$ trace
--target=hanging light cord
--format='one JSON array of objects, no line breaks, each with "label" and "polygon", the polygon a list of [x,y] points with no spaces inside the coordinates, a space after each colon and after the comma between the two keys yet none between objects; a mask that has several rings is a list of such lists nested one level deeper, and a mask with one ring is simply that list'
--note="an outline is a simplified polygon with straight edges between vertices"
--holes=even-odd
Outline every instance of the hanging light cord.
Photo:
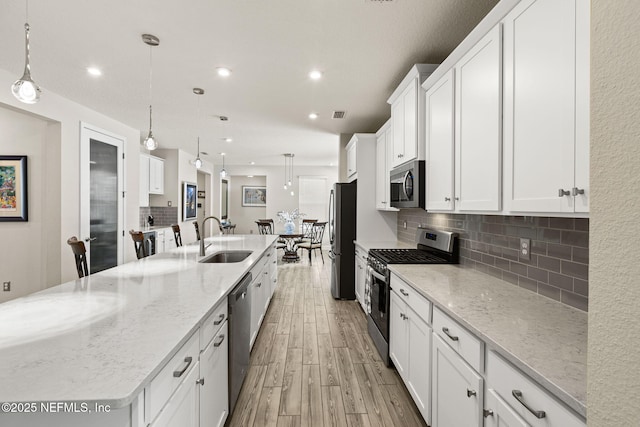
[{"label": "hanging light cord", "polygon": [[149,54],[150,59],[149,86],[149,101],[150,107],[149,105],[150,115],[150,122],[149,129],[151,133],[152,127],[152,54],[153,46],[149,46],[150,52],[150,56]]}]

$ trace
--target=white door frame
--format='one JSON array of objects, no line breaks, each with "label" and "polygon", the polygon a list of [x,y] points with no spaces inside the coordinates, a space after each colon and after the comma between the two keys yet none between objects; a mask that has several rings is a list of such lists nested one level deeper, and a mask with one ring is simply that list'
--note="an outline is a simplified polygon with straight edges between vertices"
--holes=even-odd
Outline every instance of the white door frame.
[{"label": "white door frame", "polygon": [[[99,139],[100,141],[117,147],[118,167],[118,192],[123,196],[118,198],[118,244],[117,265],[122,264],[124,259],[124,232],[125,192],[124,181],[125,177],[124,148],[126,144],[126,138],[84,122],[80,122],[80,234],[79,239],[84,240],[90,237],[90,170],[89,166],[90,158],[90,138]],[[87,261],[90,267],[90,242],[84,241],[87,248]]]}]

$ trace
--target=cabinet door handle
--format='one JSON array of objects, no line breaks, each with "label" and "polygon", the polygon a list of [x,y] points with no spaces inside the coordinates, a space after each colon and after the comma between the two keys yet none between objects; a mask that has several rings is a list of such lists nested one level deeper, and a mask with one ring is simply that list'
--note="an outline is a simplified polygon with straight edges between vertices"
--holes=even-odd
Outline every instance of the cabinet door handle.
[{"label": "cabinet door handle", "polygon": [[184,369],[178,370],[173,372],[173,377],[178,378],[182,376],[186,371],[189,367],[192,362],[192,357],[188,356],[189,357],[185,357],[184,362],[187,364],[182,368]]},{"label": "cabinet door handle", "polygon": [[469,397],[469,398],[473,396],[476,396],[477,394],[477,392],[475,390],[467,389],[467,397]]},{"label": "cabinet door handle", "polygon": [[521,404],[530,412],[539,419],[545,418],[546,415],[545,411],[540,411],[534,410],[531,408],[524,402],[522,392],[519,390],[512,390],[512,394],[515,399]]},{"label": "cabinet door handle", "polygon": [[572,195],[575,196],[579,195],[583,195],[585,191],[584,189],[580,189],[576,187],[573,187],[572,190]]},{"label": "cabinet door handle", "polygon": [[214,325],[218,325],[221,324],[225,317],[225,315],[221,313],[217,320],[216,319],[213,323]]},{"label": "cabinet door handle", "polygon": [[451,335],[449,332],[449,331],[448,327],[442,327],[442,331],[452,340],[454,341],[458,341],[459,339],[459,337]]},{"label": "cabinet door handle", "polygon": [[558,190],[558,197],[560,197],[567,196],[571,194],[571,192],[567,190],[566,191],[562,188]]},{"label": "cabinet door handle", "polygon": [[489,409],[484,409],[483,412],[483,416],[486,418],[490,416],[493,416],[494,414],[493,410]]},{"label": "cabinet door handle", "polygon": [[408,297],[410,295],[405,291],[403,290],[405,289],[400,289],[400,293],[403,295]]},{"label": "cabinet door handle", "polygon": [[446,202],[450,202],[451,200],[451,198],[449,197],[445,197],[444,200]]},{"label": "cabinet door handle", "polygon": [[199,378],[201,379],[196,380],[196,384],[203,385],[204,385],[204,378]]},{"label": "cabinet door handle", "polygon": [[260,282],[256,285],[258,288],[262,286],[262,283]]},{"label": "cabinet door handle", "polygon": [[459,197],[455,197],[455,200],[458,201],[461,199]]},{"label": "cabinet door handle", "polygon": [[218,337],[218,340],[213,343],[214,347],[219,347],[221,345],[225,338],[225,335],[223,334]]}]

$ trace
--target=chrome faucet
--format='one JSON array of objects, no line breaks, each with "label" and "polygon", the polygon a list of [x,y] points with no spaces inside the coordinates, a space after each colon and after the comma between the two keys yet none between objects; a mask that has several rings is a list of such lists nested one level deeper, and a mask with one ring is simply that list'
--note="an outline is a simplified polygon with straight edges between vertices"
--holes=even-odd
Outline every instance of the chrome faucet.
[{"label": "chrome faucet", "polygon": [[205,256],[204,234],[205,230],[204,226],[207,220],[211,219],[215,219],[218,223],[218,226],[220,230],[221,228],[221,223],[219,219],[217,217],[213,216],[208,216],[202,220],[202,222],[200,225],[200,229],[202,234],[200,240],[200,251],[199,256]]}]

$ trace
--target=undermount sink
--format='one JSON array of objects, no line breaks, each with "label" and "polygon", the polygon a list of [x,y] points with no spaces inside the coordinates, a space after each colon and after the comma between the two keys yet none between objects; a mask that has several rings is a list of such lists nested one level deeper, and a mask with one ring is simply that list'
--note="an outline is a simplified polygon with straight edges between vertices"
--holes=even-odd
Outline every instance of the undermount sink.
[{"label": "undermount sink", "polygon": [[204,258],[199,261],[201,263],[233,263],[240,262],[244,260],[252,254],[252,251],[221,251],[213,254]]}]

